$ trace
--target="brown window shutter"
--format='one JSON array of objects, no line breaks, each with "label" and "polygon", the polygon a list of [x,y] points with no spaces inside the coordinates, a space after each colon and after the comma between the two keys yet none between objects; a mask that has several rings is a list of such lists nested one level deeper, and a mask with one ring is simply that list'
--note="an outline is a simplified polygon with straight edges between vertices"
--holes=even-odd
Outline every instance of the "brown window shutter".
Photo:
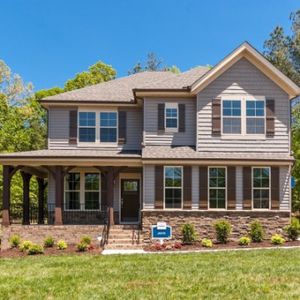
[{"label": "brown window shutter", "polygon": [[184,166],[183,171],[183,209],[191,209],[192,205],[192,167],[190,166]]},{"label": "brown window shutter", "polygon": [[163,196],[164,191],[163,188],[164,184],[163,182],[164,178],[163,171],[164,170],[163,166],[155,166],[155,209],[163,209],[163,204],[164,194]]},{"label": "brown window shutter", "polygon": [[274,210],[279,210],[280,206],[280,188],[279,190],[280,182],[280,171],[279,167],[274,167],[271,167],[271,209]]},{"label": "brown window shutter", "polygon": [[266,135],[269,136],[274,136],[275,130],[275,124],[274,126],[275,120],[275,100],[273,99],[266,99]]},{"label": "brown window shutter", "polygon": [[231,166],[227,168],[227,209],[233,210],[236,209],[236,168],[232,166]]},{"label": "brown window shutter", "polygon": [[252,184],[251,167],[243,167],[243,209],[248,210],[250,210],[252,206],[252,188],[251,190]]},{"label": "brown window shutter", "polygon": [[69,144],[76,144],[77,142],[77,110],[70,110],[69,113]]},{"label": "brown window shutter", "polygon": [[219,98],[217,98],[212,100],[212,135],[215,136],[220,136],[221,134],[221,99]]},{"label": "brown window shutter", "polygon": [[199,167],[199,208],[203,210],[209,209],[208,208],[208,170],[207,166],[203,166]]},{"label": "brown window shutter", "polygon": [[179,132],[185,132],[185,104],[180,104],[178,105],[179,115]]},{"label": "brown window shutter", "polygon": [[118,114],[118,144],[125,144],[126,142],[127,123],[127,116],[126,111],[119,111]]},{"label": "brown window shutter", "polygon": [[106,211],[107,205],[107,178],[104,173],[101,173],[101,209],[102,211]]},{"label": "brown window shutter", "polygon": [[158,105],[158,131],[164,131],[165,129],[165,104],[161,103],[159,104]]}]

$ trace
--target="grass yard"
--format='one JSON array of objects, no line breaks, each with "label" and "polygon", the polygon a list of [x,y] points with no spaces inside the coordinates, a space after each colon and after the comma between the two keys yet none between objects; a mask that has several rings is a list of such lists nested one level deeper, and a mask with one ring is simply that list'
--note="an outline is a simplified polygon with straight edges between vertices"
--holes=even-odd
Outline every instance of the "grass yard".
[{"label": "grass yard", "polygon": [[300,299],[300,249],[275,249],[271,250],[186,254],[163,254],[116,256],[69,255],[65,256],[42,256],[8,259],[0,259],[0,299],[7,299],[294,299]]}]

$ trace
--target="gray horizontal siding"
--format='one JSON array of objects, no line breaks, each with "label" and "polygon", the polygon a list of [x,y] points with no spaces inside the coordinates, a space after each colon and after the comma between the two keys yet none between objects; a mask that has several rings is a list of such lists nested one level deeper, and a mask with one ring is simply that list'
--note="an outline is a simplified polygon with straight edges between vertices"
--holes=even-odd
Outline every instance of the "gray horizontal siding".
[{"label": "gray horizontal siding", "polygon": [[[266,151],[271,152],[289,152],[289,102],[288,95],[246,59],[242,59],[234,65],[215,80],[211,84],[198,94],[197,99],[197,103],[198,151],[229,151],[262,152]],[[212,136],[212,120],[211,102],[213,98],[234,94],[243,95],[263,96],[275,99],[275,136],[271,138],[267,138],[263,140],[240,139],[236,138],[230,140]]]},{"label": "gray horizontal siding", "polygon": [[192,169],[192,209],[199,209],[199,167],[197,166],[193,166]]},{"label": "gray horizontal siding", "polygon": [[243,168],[239,166],[237,167],[236,168],[236,210],[242,210],[243,208]]},{"label": "gray horizontal siding", "polygon": [[291,196],[290,177],[289,167],[280,167],[280,210],[285,210],[289,211],[291,203],[290,202]]},{"label": "gray horizontal siding", "polygon": [[152,209],[154,208],[155,188],[155,167],[151,165],[144,165],[143,170],[144,185],[143,192],[143,208],[146,209]]},{"label": "gray horizontal siding", "polygon": [[[195,145],[196,139],[196,103],[195,99],[160,99],[146,98],[144,101],[144,140],[146,145]],[[174,133],[170,132],[158,133],[158,103],[166,103],[168,102],[175,103],[181,103],[185,104],[185,132],[178,132]]]}]

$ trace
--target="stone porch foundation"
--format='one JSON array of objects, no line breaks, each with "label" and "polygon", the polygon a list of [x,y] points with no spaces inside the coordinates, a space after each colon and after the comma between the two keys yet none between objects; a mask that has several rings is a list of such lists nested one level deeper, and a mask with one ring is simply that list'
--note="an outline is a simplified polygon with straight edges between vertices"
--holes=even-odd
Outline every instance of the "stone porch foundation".
[{"label": "stone porch foundation", "polygon": [[196,230],[200,239],[205,238],[215,239],[215,231],[213,225],[218,219],[225,219],[231,223],[232,227],[232,233],[230,238],[237,239],[248,234],[249,228],[249,224],[254,220],[259,220],[264,228],[265,232],[265,238],[268,239],[275,233],[283,233],[283,228],[290,223],[290,212],[266,211],[220,211],[216,212],[212,211],[146,211],[142,211],[142,231],[144,244],[149,244],[151,241],[151,225],[155,225],[159,221],[165,222],[172,227],[173,240],[181,240],[181,226],[186,223],[194,224]]},{"label": "stone porch foundation", "polygon": [[2,226],[1,231],[1,249],[4,250],[10,248],[9,242],[9,238],[13,235],[19,235],[22,240],[28,240],[42,245],[46,237],[52,236],[56,242],[61,239],[66,241],[69,244],[77,244],[83,236],[87,236],[91,237],[93,243],[99,243],[96,237],[103,235],[104,225],[25,225],[13,224],[8,226]]}]

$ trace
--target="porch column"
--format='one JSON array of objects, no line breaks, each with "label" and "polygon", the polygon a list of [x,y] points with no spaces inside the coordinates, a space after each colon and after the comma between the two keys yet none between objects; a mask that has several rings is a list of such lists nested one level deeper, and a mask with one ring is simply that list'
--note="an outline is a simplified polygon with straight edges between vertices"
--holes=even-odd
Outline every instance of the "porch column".
[{"label": "porch column", "polygon": [[21,175],[23,179],[23,217],[22,224],[25,225],[29,225],[30,223],[30,195],[29,197],[30,189],[30,180],[32,176],[32,175],[21,171]]},{"label": "porch column", "polygon": [[56,166],[55,169],[55,208],[54,225],[61,225],[63,224],[62,215],[63,195],[63,190],[64,186],[63,181],[64,177],[63,174],[63,170],[62,166]]},{"label": "porch column", "polygon": [[2,224],[3,226],[7,226],[10,225],[10,191],[11,177],[10,175],[12,168],[11,166],[4,165],[3,168],[3,201],[2,220]]},{"label": "porch column", "polygon": [[114,176],[113,167],[110,167],[108,172],[107,175],[107,195],[108,213],[108,224],[110,225],[114,225],[114,210],[113,206],[114,190]]},{"label": "porch column", "polygon": [[37,177],[38,187],[38,224],[44,224],[44,195],[45,187],[44,178],[41,178]]}]

